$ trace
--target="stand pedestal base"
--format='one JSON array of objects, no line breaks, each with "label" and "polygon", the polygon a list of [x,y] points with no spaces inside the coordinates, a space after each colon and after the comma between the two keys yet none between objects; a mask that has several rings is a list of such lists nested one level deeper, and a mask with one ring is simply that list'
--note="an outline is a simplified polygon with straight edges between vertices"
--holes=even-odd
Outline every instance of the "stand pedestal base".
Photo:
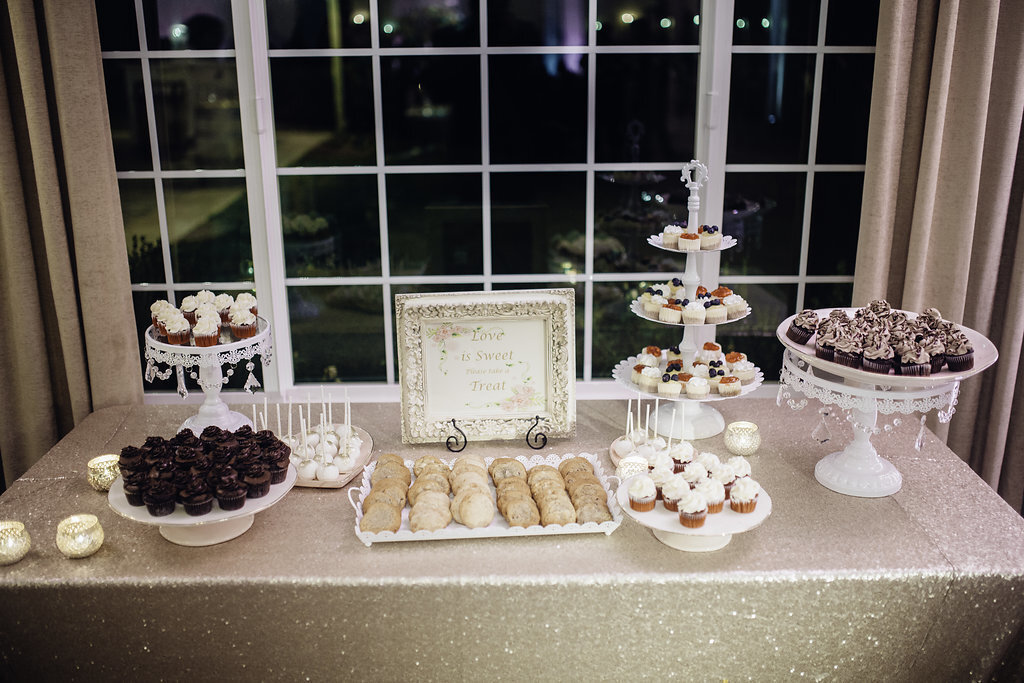
[{"label": "stand pedestal base", "polygon": [[212,545],[232,540],[246,532],[252,525],[254,521],[254,514],[249,514],[240,517],[207,524],[200,524],[193,526],[159,526],[159,532],[164,538],[173,543],[185,546],[198,547]]},{"label": "stand pedestal base", "polygon": [[702,536],[673,533],[657,529],[652,529],[653,535],[661,542],[675,549],[693,552],[708,552],[718,550],[724,547],[731,541],[732,535]]},{"label": "stand pedestal base", "polygon": [[863,454],[851,452],[856,443],[845,450],[827,455],[815,465],[815,477],[823,486],[841,494],[859,497],[886,497],[899,491],[902,485],[902,476],[892,464],[875,453]]},{"label": "stand pedestal base", "polygon": [[[673,439],[698,440],[712,437],[724,431],[726,422],[720,412],[713,408],[709,404],[696,401],[680,401],[678,402],[666,402],[659,408],[656,420],[652,423],[657,425],[656,433],[667,438],[670,434]],[[672,411],[676,412],[674,431],[672,427]]]}]

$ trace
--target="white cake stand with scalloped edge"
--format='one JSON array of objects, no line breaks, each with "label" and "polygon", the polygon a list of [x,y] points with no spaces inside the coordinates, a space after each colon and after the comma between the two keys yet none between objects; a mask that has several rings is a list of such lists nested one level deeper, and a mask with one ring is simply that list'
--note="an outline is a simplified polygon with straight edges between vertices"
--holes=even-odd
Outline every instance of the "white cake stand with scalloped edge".
[{"label": "white cake stand with scalloped edge", "polygon": [[623,512],[643,526],[650,528],[654,536],[663,543],[678,550],[693,552],[707,552],[721,549],[731,541],[733,535],[754,529],[760,526],[772,512],[772,501],[769,495],[762,489],[757,498],[757,504],[754,511],[749,513],[739,513],[732,511],[727,500],[722,511],[714,514],[708,514],[704,525],[696,529],[685,527],[680,523],[678,514],[665,509],[660,501],[655,504],[655,509],[647,512],[639,512],[632,509],[629,502],[628,487],[634,477],[629,477],[620,484],[616,492],[616,499]]},{"label": "white cake stand with scalloped edge", "polygon": [[[220,396],[221,388],[234,372],[233,366],[246,360],[246,370],[250,373],[243,388],[251,394],[260,384],[253,374],[254,364],[251,359],[259,354],[264,367],[271,362],[273,349],[269,321],[257,315],[258,333],[249,339],[234,340],[226,326],[222,328],[221,343],[210,347],[199,347],[191,345],[175,345],[159,341],[152,325],[144,332],[146,365],[145,379],[151,383],[154,378],[167,379],[174,368],[178,370],[178,392],[184,399],[188,394],[184,382],[183,372],[188,369],[192,378],[196,379],[206,397],[197,414],[185,420],[178,430],[190,429],[198,436],[206,426],[214,425],[232,432],[244,425],[254,427],[251,420],[241,413],[231,411]],[[226,364],[231,365],[226,377],[221,367]],[[160,371],[159,364],[168,366]]]},{"label": "white cake stand with scalloped edge", "polygon": [[[810,398],[846,411],[853,430],[853,441],[842,450],[826,456],[815,465],[815,478],[825,487],[842,494],[860,497],[883,497],[899,492],[903,478],[894,465],[880,456],[870,438],[882,430],[877,427],[878,415],[925,413],[935,410],[941,423],[948,423],[955,411],[960,381],[984,370],[996,362],[998,355],[993,343],[976,331],[960,326],[975,348],[975,365],[970,370],[959,372],[944,371],[928,376],[885,375],[847,367],[816,357],[812,344],[798,344],[785,335],[794,316],[790,316],[777,327],[776,335],[785,347],[777,404],[784,402],[794,410],[802,409]],[[827,316],[830,309],[821,309],[819,317]],[[806,398],[794,399],[793,392],[801,393]]]}]

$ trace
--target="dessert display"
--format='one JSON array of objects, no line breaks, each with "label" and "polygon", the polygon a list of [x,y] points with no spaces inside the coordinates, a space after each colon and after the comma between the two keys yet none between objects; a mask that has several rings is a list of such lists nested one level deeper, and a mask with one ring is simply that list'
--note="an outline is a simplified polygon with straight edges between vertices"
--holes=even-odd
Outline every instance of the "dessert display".
[{"label": "dessert display", "polygon": [[628,378],[631,388],[649,395],[670,400],[725,398],[741,395],[746,388],[755,389],[763,377],[759,370],[743,352],[735,351],[726,354],[720,344],[706,341],[696,352],[691,362],[683,361],[679,345],[663,349],[654,345],[645,346],[636,356],[632,356],[619,366],[613,374],[618,379]]},{"label": "dessert display", "polygon": [[166,300],[159,300],[153,303],[150,308],[153,326],[157,340],[165,340],[168,344],[184,346],[211,347],[223,343],[252,338],[259,330],[257,315],[258,303],[255,296],[247,292],[240,293],[236,299],[225,293],[216,295],[207,289],[192,295],[184,296],[180,307],[176,307]]},{"label": "dessert display", "polygon": [[649,243],[659,248],[683,252],[706,251],[715,251],[734,246],[736,241],[728,237],[724,237],[718,225],[699,225],[696,231],[689,231],[683,226],[675,224],[665,225],[660,234],[650,237]]},{"label": "dessert display", "polygon": [[739,320],[749,314],[750,310],[745,300],[727,287],[722,286],[710,291],[705,287],[697,285],[693,299],[687,298],[685,285],[680,278],[674,278],[661,284],[657,284],[647,288],[631,305],[633,312],[642,317],[664,323],[676,325],[684,324],[689,325],[719,324]]},{"label": "dessert display", "polygon": [[403,461],[398,455],[387,453],[365,469],[360,498],[352,503],[357,510],[357,533],[366,545],[379,541],[502,536],[515,532],[528,535],[551,533],[612,532],[621,519],[613,505],[605,478],[595,457],[586,455],[484,458],[463,453],[449,463],[434,455],[425,455],[414,461]]}]

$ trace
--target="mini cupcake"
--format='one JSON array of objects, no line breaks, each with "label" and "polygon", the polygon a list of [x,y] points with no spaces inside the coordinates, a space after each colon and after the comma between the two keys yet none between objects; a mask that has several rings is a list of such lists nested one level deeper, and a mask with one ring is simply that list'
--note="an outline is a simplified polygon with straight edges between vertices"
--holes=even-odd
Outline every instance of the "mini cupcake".
[{"label": "mini cupcake", "polygon": [[733,511],[744,514],[753,512],[756,508],[758,495],[761,487],[756,481],[749,477],[745,477],[736,481],[729,496],[730,506]]},{"label": "mini cupcake", "polygon": [[787,330],[786,334],[789,339],[799,344],[805,344],[815,332],[818,322],[817,314],[811,309],[805,309],[796,315]]},{"label": "mini cupcake", "polygon": [[647,366],[641,363],[637,363],[639,364],[634,365],[631,372],[631,379],[632,383],[639,385],[641,382],[641,373]]},{"label": "mini cupcake", "polygon": [[216,487],[216,496],[219,507],[223,510],[229,511],[238,510],[244,506],[247,496],[248,487],[241,482],[235,481]]},{"label": "mini cupcake", "polygon": [[691,489],[689,484],[682,476],[677,474],[672,476],[662,487],[662,493],[661,498],[665,509],[674,512],[678,512],[678,502],[686,495],[688,495]]},{"label": "mini cupcake", "polygon": [[654,482],[656,491],[656,499],[660,501],[663,497],[663,488],[675,475],[673,466],[670,459],[666,459],[659,461],[649,473],[650,478]]},{"label": "mini cupcake", "polygon": [[631,509],[640,512],[645,512],[653,510],[655,506],[657,493],[654,482],[648,475],[640,475],[631,480],[628,490],[629,501]]},{"label": "mini cupcake", "polygon": [[123,472],[123,487],[126,499],[129,505],[136,507],[144,505],[143,497],[148,483],[148,478],[145,472],[141,471]]},{"label": "mini cupcake", "polygon": [[151,481],[142,496],[143,500],[148,512],[153,516],[165,516],[170,514],[174,511],[175,505],[175,489],[168,481]]},{"label": "mini cupcake", "polygon": [[659,321],[677,324],[681,322],[682,318],[682,307],[676,303],[667,303],[659,310],[658,317]]},{"label": "mini cupcake", "polygon": [[197,320],[196,314],[196,310],[198,306],[195,296],[190,295],[183,298],[181,303],[180,310],[182,314],[190,324],[194,326]]},{"label": "mini cupcake", "polygon": [[179,492],[178,497],[183,506],[186,513],[191,516],[199,516],[209,513],[212,509],[214,500],[214,496],[205,482],[200,479],[195,479]]},{"label": "mini cupcake", "polygon": [[721,246],[722,240],[721,232],[718,225],[702,225],[698,230],[700,238],[700,249],[705,250],[712,250],[717,249]]},{"label": "mini cupcake", "polygon": [[168,343],[176,345],[189,345],[190,339],[191,327],[183,315],[179,313],[175,316],[170,316],[163,319],[165,329]]},{"label": "mini cupcake", "polygon": [[834,361],[835,345],[837,337],[836,327],[828,318],[818,325],[815,341],[815,353],[816,357],[829,361]]},{"label": "mini cupcake", "polygon": [[669,362],[673,361],[682,360],[682,355],[680,347],[677,345],[675,346],[670,346],[666,351],[666,358]]},{"label": "mini cupcake", "polygon": [[714,514],[721,512],[724,507],[725,495],[724,486],[718,481],[712,478],[705,478],[698,483],[694,490],[695,492],[699,493],[704,497],[708,507],[708,514]]},{"label": "mini cupcake", "polygon": [[230,309],[234,302],[233,296],[223,293],[216,296],[212,303],[216,308],[223,324],[230,322]]},{"label": "mini cupcake", "polygon": [[212,304],[215,300],[216,296],[212,291],[204,289],[196,293],[195,296],[198,305],[202,305],[208,303]]},{"label": "mini cupcake", "polygon": [[747,385],[753,382],[756,377],[756,366],[751,362],[747,360],[737,362],[733,365],[732,370],[733,375],[739,378],[742,385]]},{"label": "mini cupcake", "polygon": [[915,344],[908,346],[900,356],[900,362],[901,374],[905,376],[926,376],[931,374],[931,364],[929,354],[919,345]]},{"label": "mini cupcake", "polygon": [[699,463],[704,466],[706,470],[710,471],[714,467],[718,467],[721,463],[720,459],[716,454],[706,451],[702,451],[693,458],[694,461]]},{"label": "mini cupcake", "polygon": [[725,354],[726,367],[730,370],[732,370],[735,364],[739,362],[748,360],[746,354],[738,351],[733,351]]},{"label": "mini cupcake", "polygon": [[197,321],[205,317],[212,317],[216,319],[218,323],[221,322],[219,314],[214,304],[207,302],[208,303],[198,304],[196,311],[196,317]]},{"label": "mini cupcake", "polygon": [[680,523],[685,527],[690,528],[699,528],[704,525],[708,512],[708,506],[706,501],[700,493],[696,491],[689,491],[678,503],[678,510]]},{"label": "mini cupcake", "polygon": [[888,374],[893,367],[894,351],[888,343],[880,338],[875,337],[865,347],[863,351],[862,364],[863,369],[870,372],[882,374]]},{"label": "mini cupcake", "polygon": [[958,330],[947,336],[945,361],[949,370],[955,372],[961,372],[973,368],[974,362],[974,350],[972,345],[968,338],[961,331]]},{"label": "mini cupcake", "polygon": [[704,324],[706,317],[706,310],[702,301],[689,301],[683,306],[682,315],[682,322],[688,324]]},{"label": "mini cupcake", "polygon": [[708,470],[700,463],[695,460],[686,464],[680,475],[688,483],[691,488],[695,488],[698,482],[707,477]]},{"label": "mini cupcake", "polygon": [[166,332],[161,317],[169,310],[174,310],[174,306],[166,300],[162,299],[154,302],[150,307],[152,323],[156,331],[158,336],[166,337]]},{"label": "mini cupcake", "polygon": [[270,486],[270,475],[265,465],[257,463],[247,468],[245,472],[241,478],[241,482],[247,486],[247,498],[259,498],[264,496],[269,492]]},{"label": "mini cupcake", "polygon": [[670,456],[673,462],[674,473],[681,473],[688,462],[692,461],[695,451],[694,447],[688,441],[680,441],[672,446],[670,452]]},{"label": "mini cupcake", "polygon": [[678,375],[666,373],[662,375],[662,380],[658,387],[658,392],[660,396],[671,398],[679,397],[682,389],[682,385],[678,380]]},{"label": "mini cupcake", "polygon": [[220,324],[219,318],[205,317],[196,324],[193,329],[194,340],[197,347],[210,347],[215,345],[219,342]]},{"label": "mini cupcake", "polygon": [[734,320],[742,317],[747,314],[747,302],[740,296],[736,294],[721,298],[722,305],[726,306],[729,320]]},{"label": "mini cupcake", "polygon": [[693,376],[686,384],[686,390],[688,398],[700,399],[707,398],[710,392],[710,386],[708,380],[704,378]]},{"label": "mini cupcake", "polygon": [[685,231],[681,226],[673,224],[664,227],[661,234],[662,241],[662,245],[667,248],[677,249],[679,237]]},{"label": "mini cupcake", "polygon": [[712,299],[705,302],[705,324],[718,324],[726,322],[728,318],[727,308],[721,304],[720,299]]},{"label": "mini cupcake", "polygon": [[660,294],[654,294],[648,300],[643,303],[643,309],[645,316],[658,320],[661,308],[668,303],[668,299]]},{"label": "mini cupcake", "polygon": [[932,374],[940,372],[945,363],[945,345],[941,337],[937,333],[922,342],[923,349],[929,354]]},{"label": "mini cupcake", "polygon": [[657,392],[663,374],[658,367],[645,367],[641,372],[639,387],[643,390],[649,392]]},{"label": "mini cupcake", "polygon": [[711,361],[715,361],[724,359],[724,355],[720,344],[713,342],[705,342],[696,352],[693,362],[702,363],[707,363]]},{"label": "mini cupcake", "polygon": [[258,303],[256,297],[252,294],[248,292],[241,292],[235,299],[235,305],[241,305],[249,309],[254,315],[258,315]]},{"label": "mini cupcake", "polygon": [[839,336],[835,343],[834,361],[839,364],[852,368],[860,368],[862,364],[863,355],[859,339],[852,335],[844,335]]},{"label": "mini cupcake", "polygon": [[696,251],[700,251],[701,247],[701,236],[695,233],[684,233],[680,235],[679,234],[677,247],[679,251],[689,252]]},{"label": "mini cupcake", "polygon": [[257,317],[247,310],[240,310],[231,318],[230,322],[232,333],[236,338],[241,339],[251,338],[256,335],[257,329]]},{"label": "mini cupcake", "polygon": [[742,456],[737,455],[729,458],[725,464],[729,467],[736,478],[747,477],[751,475],[751,468],[748,460]]},{"label": "mini cupcake", "polygon": [[723,484],[726,499],[730,498],[732,488],[737,478],[732,468],[726,463],[722,463],[711,470],[710,477],[718,481]]},{"label": "mini cupcake", "polygon": [[721,378],[718,385],[718,391],[721,396],[735,396],[740,394],[742,390],[740,378],[736,376],[727,376]]}]

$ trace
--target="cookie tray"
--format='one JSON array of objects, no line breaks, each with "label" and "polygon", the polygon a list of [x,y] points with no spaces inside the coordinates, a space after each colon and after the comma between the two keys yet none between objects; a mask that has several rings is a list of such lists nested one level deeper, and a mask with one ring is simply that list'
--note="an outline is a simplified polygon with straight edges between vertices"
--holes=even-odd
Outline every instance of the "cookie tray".
[{"label": "cookie tray", "polygon": [[[593,466],[595,475],[599,479],[607,494],[606,501],[613,520],[601,523],[591,522],[582,524],[574,523],[563,525],[520,527],[510,527],[504,518],[496,510],[494,519],[489,526],[472,529],[453,521],[445,528],[437,531],[410,531],[408,515],[410,508],[407,504],[402,513],[402,524],[398,532],[387,531],[376,533],[360,531],[360,523],[363,517],[362,500],[371,490],[371,476],[377,462],[369,464],[364,470],[360,486],[348,489],[349,499],[356,511],[355,534],[368,547],[375,543],[405,541],[421,541],[532,536],[597,533],[609,535],[619,527],[624,515],[608,482],[615,475],[606,475],[598,457],[589,453],[579,453],[580,457],[586,458]],[[574,457],[578,454],[521,456],[516,457],[528,470],[537,465],[550,465],[556,467],[564,460]],[[406,460],[405,464],[411,471],[414,461]],[[489,467],[494,458],[489,457],[484,460]],[[493,494],[493,483],[489,483]]]}]

